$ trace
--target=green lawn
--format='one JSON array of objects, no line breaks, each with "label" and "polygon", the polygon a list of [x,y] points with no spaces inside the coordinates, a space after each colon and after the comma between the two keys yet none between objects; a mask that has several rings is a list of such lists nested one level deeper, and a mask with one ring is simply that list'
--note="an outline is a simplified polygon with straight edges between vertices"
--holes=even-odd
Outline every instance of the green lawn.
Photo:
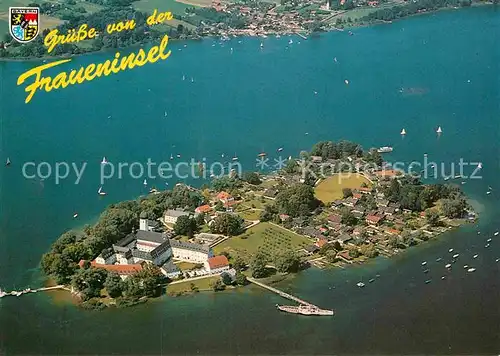
[{"label": "green lawn", "polygon": [[169,284],[166,289],[167,294],[189,293],[192,292],[191,283],[192,283],[197,287],[199,291],[208,290],[212,290],[210,284],[215,282],[221,278],[218,276],[210,277],[199,279],[192,281],[187,281],[179,283],[173,284]]},{"label": "green lawn", "polygon": [[316,197],[324,203],[329,203],[334,201],[334,200],[343,198],[342,188],[349,188],[353,189],[361,187],[362,183],[366,183],[369,187],[371,184],[367,178],[359,174],[345,173],[341,173],[339,174],[335,174],[319,183],[315,189],[315,193]]},{"label": "green lawn", "polygon": [[[265,254],[272,258],[273,253],[279,250],[291,249],[296,250],[304,246],[311,244],[311,242],[307,237],[299,235],[277,226],[265,222],[257,225],[249,229],[245,234],[231,238],[218,245],[214,249],[214,253],[219,254],[224,251],[229,252],[232,256],[239,255],[247,260],[258,251],[260,250]],[[246,237],[242,240],[241,236]]]},{"label": "green lawn", "polygon": [[138,10],[146,12],[151,13],[156,9],[160,12],[170,11],[175,14],[180,14],[185,15],[185,9],[193,6],[178,2],[174,0],[141,0],[133,3],[133,7]]},{"label": "green lawn", "polygon": [[260,210],[251,209],[247,209],[242,211],[237,211],[237,214],[243,218],[243,219],[250,220],[258,220],[260,216],[261,212]]},{"label": "green lawn", "polygon": [[197,264],[192,263],[188,262],[178,262],[174,264],[182,271],[187,271],[195,268]]}]

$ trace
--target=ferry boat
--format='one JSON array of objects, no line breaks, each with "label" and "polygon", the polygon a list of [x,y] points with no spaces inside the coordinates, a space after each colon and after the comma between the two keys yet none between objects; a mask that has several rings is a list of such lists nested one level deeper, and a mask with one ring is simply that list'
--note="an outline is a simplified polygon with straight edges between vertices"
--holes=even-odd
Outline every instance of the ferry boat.
[{"label": "ferry boat", "polygon": [[382,146],[384,147],[380,147],[377,151],[379,153],[388,153],[393,151],[393,148],[389,146]]},{"label": "ferry boat", "polygon": [[324,315],[322,316],[330,315],[334,315],[334,311],[332,310],[326,310],[313,306],[302,305],[296,306],[282,306],[277,304],[276,306],[278,310],[283,311],[288,313],[306,315]]}]

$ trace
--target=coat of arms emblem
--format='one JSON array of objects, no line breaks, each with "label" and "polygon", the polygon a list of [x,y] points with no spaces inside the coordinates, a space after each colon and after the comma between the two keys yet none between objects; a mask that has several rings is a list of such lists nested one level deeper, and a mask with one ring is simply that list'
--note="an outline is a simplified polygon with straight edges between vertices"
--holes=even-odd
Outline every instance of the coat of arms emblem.
[{"label": "coat of arms emblem", "polygon": [[39,32],[40,23],[39,8],[35,7],[9,7],[9,28],[11,36],[17,41],[21,43],[26,43],[31,41],[35,39]]}]

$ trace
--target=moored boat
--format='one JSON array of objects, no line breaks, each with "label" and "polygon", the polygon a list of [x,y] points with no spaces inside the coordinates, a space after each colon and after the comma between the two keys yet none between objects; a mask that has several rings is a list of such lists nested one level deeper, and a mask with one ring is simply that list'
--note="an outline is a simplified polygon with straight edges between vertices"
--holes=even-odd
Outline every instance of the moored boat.
[{"label": "moored boat", "polygon": [[393,148],[389,146],[384,146],[377,149],[378,154],[379,153],[388,153],[393,151]]},{"label": "moored boat", "polygon": [[318,308],[318,307],[306,305],[292,306],[285,306],[279,305],[277,304],[276,306],[278,310],[283,311],[288,313],[306,315],[317,315],[319,316],[334,315],[334,311],[332,310],[327,310]]}]

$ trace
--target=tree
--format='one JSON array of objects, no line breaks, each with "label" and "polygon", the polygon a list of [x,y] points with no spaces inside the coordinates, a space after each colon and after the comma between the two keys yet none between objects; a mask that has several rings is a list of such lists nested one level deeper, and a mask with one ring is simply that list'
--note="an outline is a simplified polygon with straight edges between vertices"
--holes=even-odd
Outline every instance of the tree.
[{"label": "tree", "polygon": [[426,210],[425,214],[427,222],[430,226],[438,226],[440,222],[440,218],[438,213],[436,211],[432,210]]},{"label": "tree", "polygon": [[246,269],[246,264],[244,260],[239,256],[236,256],[233,261],[232,263],[232,267],[237,271],[241,271],[245,269]]},{"label": "tree", "polygon": [[354,216],[352,212],[347,209],[343,209],[341,212],[341,216],[342,218],[341,222],[346,225],[351,226],[355,226],[358,222],[357,218]]},{"label": "tree", "polygon": [[349,256],[353,258],[356,258],[360,256],[360,253],[358,249],[356,248],[352,248],[350,249],[349,250]]},{"label": "tree", "polygon": [[232,285],[233,283],[233,281],[231,277],[228,273],[222,273],[221,276],[222,281],[224,284],[225,285]]},{"label": "tree", "polygon": [[336,262],[337,258],[337,252],[335,250],[331,249],[327,251],[326,252],[325,256],[326,260],[330,263],[332,263]]},{"label": "tree", "polygon": [[361,248],[361,254],[369,258],[373,258],[377,256],[378,254],[378,252],[373,244],[368,244],[370,245],[363,245]]},{"label": "tree", "polygon": [[264,208],[263,212],[262,210],[259,217],[260,221],[264,222],[272,220],[274,216],[275,216],[277,212],[275,206],[273,205],[265,205]]},{"label": "tree", "polygon": [[115,298],[120,297],[122,294],[124,287],[123,282],[119,275],[118,274],[114,272],[110,272],[106,278],[106,279],[104,283],[104,287],[108,293],[110,297]]},{"label": "tree", "polygon": [[214,291],[223,291],[225,288],[225,286],[219,278],[217,281],[213,282],[211,282],[211,286]]},{"label": "tree", "polygon": [[443,199],[442,201],[442,205],[443,213],[449,218],[458,218],[462,217],[467,206],[466,200],[462,198],[458,198],[456,199]]},{"label": "tree", "polygon": [[267,275],[267,271],[266,267],[267,261],[266,257],[261,253],[257,253],[252,260],[250,264],[250,267],[252,271],[252,277],[257,278],[262,278],[266,276]]},{"label": "tree", "polygon": [[220,201],[218,201],[215,206],[214,209],[216,211],[224,211],[225,209],[222,202]]},{"label": "tree", "polygon": [[298,169],[298,165],[296,161],[294,160],[288,160],[284,168],[283,169],[285,173],[291,174],[296,173]]},{"label": "tree", "polygon": [[242,178],[245,181],[250,184],[257,185],[261,183],[262,182],[258,174],[254,172],[244,172]]},{"label": "tree", "polygon": [[342,189],[343,195],[344,200],[345,198],[352,197],[353,195],[352,189],[350,188],[344,188]]},{"label": "tree", "polygon": [[303,216],[307,215],[315,209],[319,205],[319,201],[315,197],[313,187],[303,184],[295,184],[288,187],[277,195],[276,200],[276,206],[279,212],[286,214],[292,217]]},{"label": "tree", "polygon": [[95,297],[99,297],[101,289],[102,289],[107,276],[107,271],[103,269],[97,268],[91,268],[89,269],[79,269],[73,276],[71,280],[71,285],[77,290],[81,292],[83,300],[87,300]]},{"label": "tree", "polygon": [[299,268],[300,264],[300,260],[296,254],[292,250],[288,250],[279,253],[276,255],[274,263],[276,268],[278,272],[284,273],[293,272],[297,272]]},{"label": "tree", "polygon": [[239,285],[244,285],[248,284],[248,281],[246,276],[242,273],[238,271],[235,276],[235,282]]},{"label": "tree", "polygon": [[174,232],[178,235],[186,235],[190,237],[192,237],[194,233],[197,229],[197,225],[196,220],[186,215],[179,216],[174,226]]},{"label": "tree", "polygon": [[243,230],[243,225],[244,221],[240,216],[231,214],[224,213],[219,215],[215,218],[213,223],[210,228],[212,232],[222,234],[229,236],[239,235]]}]

